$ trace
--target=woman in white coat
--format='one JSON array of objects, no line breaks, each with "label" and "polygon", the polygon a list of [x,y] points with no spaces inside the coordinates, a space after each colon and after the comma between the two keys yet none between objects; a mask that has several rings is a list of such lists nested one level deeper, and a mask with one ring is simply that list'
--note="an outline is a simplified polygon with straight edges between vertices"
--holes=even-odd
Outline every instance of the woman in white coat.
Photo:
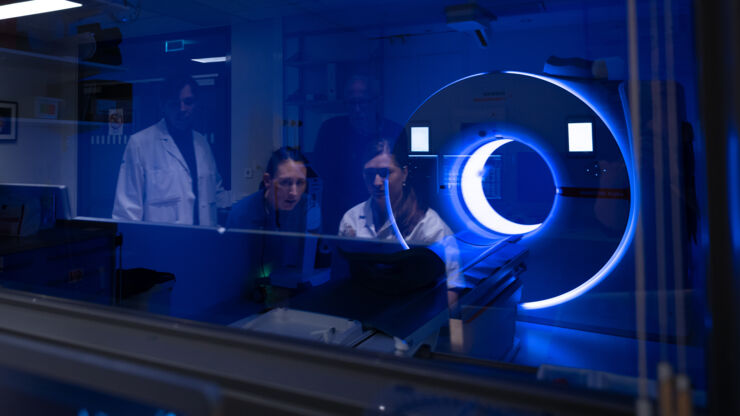
[{"label": "woman in white coat", "polygon": [[189,77],[170,80],[163,89],[164,118],[157,123],[131,136],[124,152],[119,173],[113,211],[113,219],[132,220],[213,226],[217,225],[217,208],[231,205],[229,192],[224,190],[210,147],[203,135],[193,129],[193,114],[197,105],[197,84]]},{"label": "woman in white coat", "polygon": [[407,186],[408,170],[408,158],[403,144],[394,144],[388,140],[382,139],[366,147],[362,172],[367,190],[370,195],[369,199],[353,207],[344,214],[339,227],[339,236],[384,239],[395,239],[385,204],[385,185],[387,181],[392,210],[400,232],[409,244],[431,244],[453,234],[451,230],[434,210],[427,205],[423,199],[418,198],[413,186]]},{"label": "woman in white coat", "polygon": [[464,286],[464,280],[459,272],[459,250],[452,231],[435,210],[430,207],[423,198],[418,197],[413,186],[406,183],[409,178],[407,147],[407,141],[403,137],[395,144],[390,140],[382,139],[366,148],[362,169],[364,181],[370,197],[366,201],[356,205],[345,213],[339,226],[339,236],[392,240],[397,239],[386,211],[385,188],[387,183],[391,209],[402,238],[410,245],[437,246],[433,249],[444,262],[447,272],[447,284],[449,288]]}]

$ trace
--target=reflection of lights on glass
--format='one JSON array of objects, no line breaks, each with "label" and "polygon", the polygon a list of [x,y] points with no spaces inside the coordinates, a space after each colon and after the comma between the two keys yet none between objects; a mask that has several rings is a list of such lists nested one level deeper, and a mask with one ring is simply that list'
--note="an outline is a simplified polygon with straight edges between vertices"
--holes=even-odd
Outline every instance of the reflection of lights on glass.
[{"label": "reflection of lights on glass", "polygon": [[383,412],[387,409],[386,408],[384,405],[380,405],[379,408],[380,411]]},{"label": "reflection of lights on glass", "polygon": [[268,278],[270,276],[271,272],[271,266],[268,264],[263,267],[263,272],[260,277],[264,278]]},{"label": "reflection of lights on glass", "polygon": [[191,59],[192,61],[200,63],[212,63],[225,62],[229,62],[231,58],[230,56],[220,56],[222,57],[217,57],[197,58]]},{"label": "reflection of lights on glass", "polygon": [[185,40],[179,39],[181,40],[170,40],[165,42],[165,52],[175,52],[184,50],[185,46],[187,42]]},{"label": "reflection of lights on glass", "polygon": [[391,204],[389,192],[389,184],[387,176],[384,180],[385,203],[388,220],[395,235],[399,243],[400,243],[404,250],[408,250],[409,247],[402,235],[397,225]]},{"label": "reflection of lights on glass", "polygon": [[32,0],[28,1],[9,4],[0,6],[0,20],[51,12],[74,8],[83,6],[82,4],[64,0]]},{"label": "reflection of lights on glass", "polygon": [[505,218],[495,211],[487,200],[483,187],[483,178],[485,170],[485,165],[492,153],[505,144],[511,142],[511,139],[498,139],[485,144],[474,151],[463,167],[460,184],[463,199],[472,216],[481,224],[494,232],[510,235],[516,235],[528,233],[538,228],[542,224],[518,224]]}]

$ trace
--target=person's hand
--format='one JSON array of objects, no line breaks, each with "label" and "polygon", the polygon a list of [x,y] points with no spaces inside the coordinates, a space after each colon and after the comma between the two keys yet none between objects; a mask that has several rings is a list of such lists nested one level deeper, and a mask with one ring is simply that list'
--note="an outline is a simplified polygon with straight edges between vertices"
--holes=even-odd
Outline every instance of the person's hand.
[{"label": "person's hand", "polygon": [[339,231],[339,236],[346,237],[356,237],[356,230],[350,225],[346,224],[345,223]]}]

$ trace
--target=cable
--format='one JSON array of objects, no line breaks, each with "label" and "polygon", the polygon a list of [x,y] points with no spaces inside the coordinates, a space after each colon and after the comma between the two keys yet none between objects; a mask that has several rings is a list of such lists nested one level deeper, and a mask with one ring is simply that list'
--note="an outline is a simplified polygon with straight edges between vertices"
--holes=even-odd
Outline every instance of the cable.
[{"label": "cable", "polygon": [[391,204],[389,190],[389,183],[387,178],[384,179],[384,184],[385,202],[388,219],[396,237],[399,242],[404,250],[408,250],[409,247],[402,235],[398,227],[393,214]]}]

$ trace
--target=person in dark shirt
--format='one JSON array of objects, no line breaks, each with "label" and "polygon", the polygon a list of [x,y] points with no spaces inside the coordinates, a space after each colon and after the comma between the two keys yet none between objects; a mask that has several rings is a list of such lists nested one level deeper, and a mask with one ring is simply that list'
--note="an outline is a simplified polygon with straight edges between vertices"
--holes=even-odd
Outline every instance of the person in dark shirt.
[{"label": "person in dark shirt", "polygon": [[400,125],[382,117],[379,108],[379,89],[376,81],[366,75],[353,75],[348,79],[344,91],[344,98],[347,114],[329,119],[322,124],[318,133],[312,157],[315,169],[323,180],[322,218],[323,228],[327,234],[336,234],[343,214],[350,208],[368,198],[362,176],[357,173],[364,162],[361,158],[362,150],[382,137],[393,141],[400,136],[405,136],[403,129]]},{"label": "person in dark shirt", "polygon": [[233,207],[227,221],[227,228],[237,228],[257,230],[305,232],[309,226],[307,223],[308,203],[306,194],[307,182],[308,162],[304,156],[296,150],[286,147],[282,147],[273,153],[267,165],[259,190],[237,202]]}]

